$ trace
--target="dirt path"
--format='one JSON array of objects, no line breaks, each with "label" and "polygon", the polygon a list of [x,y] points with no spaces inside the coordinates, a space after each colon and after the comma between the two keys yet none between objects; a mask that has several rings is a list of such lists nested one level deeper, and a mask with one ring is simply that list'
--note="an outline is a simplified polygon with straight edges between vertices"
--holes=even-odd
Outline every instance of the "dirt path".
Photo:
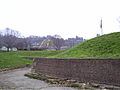
[{"label": "dirt path", "polygon": [[29,77],[26,77],[23,75],[27,73],[31,71],[30,70],[29,68],[25,68],[23,69],[19,69],[15,70],[2,73],[0,73],[0,88],[8,89],[6,88],[11,89],[9,88],[18,89],[33,89],[48,90],[77,90],[77,89],[65,87],[52,87],[48,84],[42,81],[28,78]]}]

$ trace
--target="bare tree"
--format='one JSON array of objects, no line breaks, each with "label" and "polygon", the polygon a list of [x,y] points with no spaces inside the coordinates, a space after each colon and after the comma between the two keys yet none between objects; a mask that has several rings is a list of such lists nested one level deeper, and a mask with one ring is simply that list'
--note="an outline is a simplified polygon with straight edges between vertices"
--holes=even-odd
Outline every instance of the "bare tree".
[{"label": "bare tree", "polygon": [[19,32],[8,28],[6,28],[3,32],[3,43],[4,45],[7,49],[8,52],[10,48],[12,51],[12,49],[15,45],[18,37],[20,36]]},{"label": "bare tree", "polygon": [[27,43],[26,38],[17,38],[17,40],[15,46],[18,50],[26,50],[27,48]]},{"label": "bare tree", "polygon": [[3,37],[0,31],[0,49],[3,45]]},{"label": "bare tree", "polygon": [[65,42],[63,38],[60,37],[62,36],[56,35],[53,37],[52,38],[54,44],[57,48],[57,50],[61,50],[60,49],[64,44]]},{"label": "bare tree", "polygon": [[25,37],[26,45],[27,50],[30,50],[32,46],[32,42],[33,38],[31,36],[26,38]]}]

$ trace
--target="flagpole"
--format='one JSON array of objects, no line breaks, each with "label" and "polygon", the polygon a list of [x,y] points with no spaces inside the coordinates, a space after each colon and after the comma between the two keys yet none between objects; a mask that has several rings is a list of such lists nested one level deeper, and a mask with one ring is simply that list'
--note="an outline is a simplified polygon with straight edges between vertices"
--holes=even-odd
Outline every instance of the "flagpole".
[{"label": "flagpole", "polygon": [[101,35],[103,35],[103,28],[101,28]]}]

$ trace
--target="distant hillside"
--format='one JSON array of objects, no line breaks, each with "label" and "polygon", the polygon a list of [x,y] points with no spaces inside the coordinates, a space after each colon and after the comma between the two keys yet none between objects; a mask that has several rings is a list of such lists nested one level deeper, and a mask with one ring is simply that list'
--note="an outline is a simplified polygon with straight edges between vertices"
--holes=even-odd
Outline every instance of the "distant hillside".
[{"label": "distant hillside", "polygon": [[54,58],[120,58],[120,32],[116,32],[114,33],[113,33],[97,37],[90,40],[88,40],[84,42],[79,45],[77,45],[77,46],[70,49],[64,52],[54,56]]}]

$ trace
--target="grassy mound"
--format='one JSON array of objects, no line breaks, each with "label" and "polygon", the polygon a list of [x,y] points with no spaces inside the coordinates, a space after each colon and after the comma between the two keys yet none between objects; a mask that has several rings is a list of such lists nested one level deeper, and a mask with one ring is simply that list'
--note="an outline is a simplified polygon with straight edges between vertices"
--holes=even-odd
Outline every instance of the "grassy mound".
[{"label": "grassy mound", "polygon": [[113,33],[109,34],[94,38],[90,40],[88,40],[84,42],[79,45],[77,45],[77,46],[70,49],[60,54],[54,56],[54,58],[120,58],[120,32],[115,32],[117,33]]},{"label": "grassy mound", "polygon": [[0,52],[0,69],[9,68],[23,65],[28,64],[32,64],[32,62],[33,61],[24,59],[21,57],[46,57],[55,55],[64,51],[16,51],[14,52]]},{"label": "grassy mound", "polygon": [[115,32],[117,33],[113,33],[109,34],[94,38],[90,40],[88,40],[68,50],[64,51],[25,51],[9,52],[5,52],[1,51],[0,54],[0,69],[3,68],[7,68],[14,67],[26,64],[29,64],[33,62],[31,60],[27,60],[20,57],[42,57],[59,58],[120,58],[120,32]]}]

